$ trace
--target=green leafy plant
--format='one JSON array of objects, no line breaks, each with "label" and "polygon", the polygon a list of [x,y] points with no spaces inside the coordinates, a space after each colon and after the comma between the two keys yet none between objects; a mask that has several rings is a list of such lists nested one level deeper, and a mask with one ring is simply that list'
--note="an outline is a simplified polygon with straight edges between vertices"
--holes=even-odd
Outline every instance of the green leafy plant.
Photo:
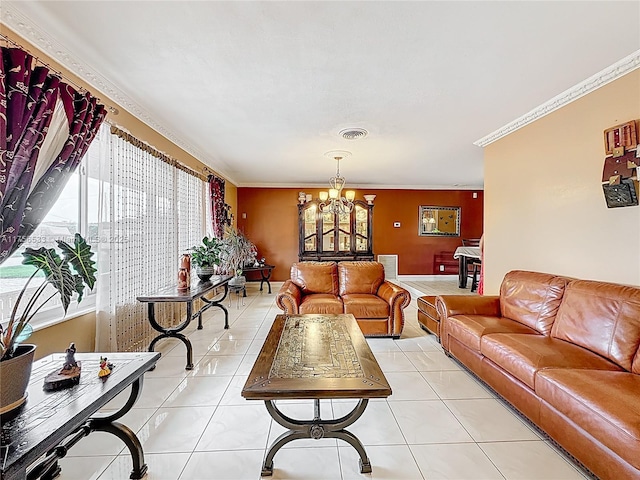
[{"label": "green leafy plant", "polygon": [[[20,293],[13,308],[8,324],[5,329],[0,324],[0,361],[12,358],[17,344],[25,340],[30,334],[32,329],[29,323],[37,312],[50,300],[59,294],[65,314],[71,302],[72,296],[76,293],[78,303],[83,299],[85,286],[92,290],[96,280],[95,275],[96,271],[95,262],[91,258],[94,254],[82,236],[76,233],[73,246],[59,239],[56,243],[61,252],[59,254],[54,248],[24,249],[22,264],[35,266],[36,270],[29,278]],[[39,272],[44,272],[45,279],[28,300],[24,310],[18,315],[18,309],[30,283]],[[56,291],[40,302],[40,298],[48,285],[52,285]]]},{"label": "green leafy plant", "polygon": [[205,236],[202,240],[202,244],[191,248],[191,259],[194,265],[200,267],[212,267],[220,263],[220,257],[222,250],[222,242],[215,237],[209,238]]}]

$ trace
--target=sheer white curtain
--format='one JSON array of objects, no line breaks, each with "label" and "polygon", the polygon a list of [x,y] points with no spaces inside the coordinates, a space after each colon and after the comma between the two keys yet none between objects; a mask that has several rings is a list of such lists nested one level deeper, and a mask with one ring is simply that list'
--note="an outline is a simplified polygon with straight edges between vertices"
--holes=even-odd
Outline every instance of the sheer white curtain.
[{"label": "sheer white curtain", "polygon": [[204,197],[206,185],[201,179],[176,168],[177,176],[177,216],[178,238],[178,249],[180,253],[186,252],[192,247],[201,243],[203,237],[206,233],[206,211]]},{"label": "sheer white curtain", "polygon": [[[157,157],[149,147],[106,132],[101,143],[100,204],[97,297],[97,321],[96,350],[101,351],[145,351],[156,332],[148,324],[146,305],[136,301],[137,296],[148,294],[176,281],[179,254],[202,240],[204,228],[203,181]],[[181,319],[175,312],[172,304],[157,304],[156,317],[161,324],[168,326],[177,324]]]}]

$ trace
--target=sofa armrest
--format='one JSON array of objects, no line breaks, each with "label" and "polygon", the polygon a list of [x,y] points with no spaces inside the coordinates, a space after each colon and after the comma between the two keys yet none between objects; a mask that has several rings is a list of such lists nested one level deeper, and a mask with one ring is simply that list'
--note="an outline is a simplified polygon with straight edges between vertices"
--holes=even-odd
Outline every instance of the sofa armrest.
[{"label": "sofa armrest", "polygon": [[377,295],[388,303],[390,307],[390,318],[389,316],[390,332],[393,337],[399,337],[402,332],[404,324],[404,314],[403,309],[409,305],[411,298],[409,291],[397,285],[387,281],[384,281],[377,290]]},{"label": "sofa armrest", "polygon": [[447,352],[449,351],[448,318],[457,315],[473,315],[496,316],[501,316],[500,301],[500,296],[449,295],[441,295],[436,297],[436,308],[440,321],[440,339],[442,348]]},{"label": "sofa armrest", "polygon": [[299,314],[299,306],[301,302],[302,293],[300,288],[289,279],[282,286],[276,296],[276,303],[279,308],[284,311],[285,314]]},{"label": "sofa armrest", "polygon": [[467,315],[476,315],[497,316],[501,316],[500,303],[500,296],[494,296],[457,295],[441,295],[436,298],[436,306],[441,322],[450,316],[466,314]]}]

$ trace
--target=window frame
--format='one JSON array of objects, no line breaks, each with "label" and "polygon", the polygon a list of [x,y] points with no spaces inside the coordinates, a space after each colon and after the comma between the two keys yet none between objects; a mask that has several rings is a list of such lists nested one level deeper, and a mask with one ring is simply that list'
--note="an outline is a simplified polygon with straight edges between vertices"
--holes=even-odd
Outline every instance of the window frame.
[{"label": "window frame", "polygon": [[[63,322],[79,316],[94,312],[96,308],[96,288],[91,291],[85,291],[82,301],[78,304],[75,294],[65,314],[60,304],[55,302],[50,305],[45,304],[39,312],[34,315],[30,323],[34,332]],[[85,154],[76,171],[78,175],[78,219],[79,233],[86,238],[88,227],[88,170],[86,167],[86,163],[89,157],[90,148]],[[2,321],[3,326],[7,324],[11,313],[7,311],[7,318]],[[15,291],[17,296],[22,289]],[[97,260],[94,254],[94,260]]]}]

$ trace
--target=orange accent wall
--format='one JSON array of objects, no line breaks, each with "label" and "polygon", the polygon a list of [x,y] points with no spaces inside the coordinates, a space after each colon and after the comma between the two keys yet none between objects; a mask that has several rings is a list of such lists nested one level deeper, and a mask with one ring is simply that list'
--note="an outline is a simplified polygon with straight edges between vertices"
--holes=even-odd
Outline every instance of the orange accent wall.
[{"label": "orange accent wall", "polygon": [[[483,190],[407,190],[367,189],[357,192],[356,198],[362,198],[363,194],[376,194],[373,212],[373,250],[375,254],[398,254],[398,274],[403,275],[455,274],[458,270],[446,265],[444,272],[440,272],[434,262],[437,255],[454,251],[461,243],[461,238],[480,238],[483,227]],[[272,280],[281,281],[289,278],[290,265],[298,260],[298,225],[297,200],[299,189],[238,187],[237,192],[237,226],[258,246],[258,257],[265,257],[268,263],[275,264]],[[431,237],[418,235],[419,205],[461,206],[461,237]],[[305,193],[311,193],[315,199],[320,189],[304,189]],[[400,222],[400,228],[393,228],[394,222]],[[472,198],[475,191],[478,198]]]}]

